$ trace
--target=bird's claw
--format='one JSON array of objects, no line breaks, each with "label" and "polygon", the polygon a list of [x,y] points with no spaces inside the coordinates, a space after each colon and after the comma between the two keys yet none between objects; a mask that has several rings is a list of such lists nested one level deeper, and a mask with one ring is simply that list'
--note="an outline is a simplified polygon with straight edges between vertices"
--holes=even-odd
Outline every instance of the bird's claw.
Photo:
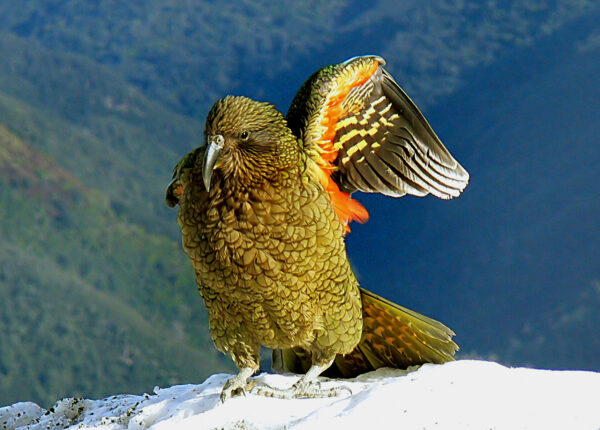
[{"label": "bird's claw", "polygon": [[321,384],[316,381],[305,383],[300,381],[287,389],[283,389],[272,387],[268,385],[261,385],[254,388],[253,393],[264,396],[285,399],[310,398],[319,398],[336,397],[342,395],[343,392],[347,392],[349,397],[352,395],[352,391],[346,386],[338,386],[330,388],[321,388]]},{"label": "bird's claw", "polygon": [[228,380],[224,385],[221,392],[220,397],[221,402],[223,403],[230,398],[241,394],[245,396],[249,392],[251,392],[255,385],[254,381],[250,381],[246,382],[246,378],[236,375],[236,376]]}]

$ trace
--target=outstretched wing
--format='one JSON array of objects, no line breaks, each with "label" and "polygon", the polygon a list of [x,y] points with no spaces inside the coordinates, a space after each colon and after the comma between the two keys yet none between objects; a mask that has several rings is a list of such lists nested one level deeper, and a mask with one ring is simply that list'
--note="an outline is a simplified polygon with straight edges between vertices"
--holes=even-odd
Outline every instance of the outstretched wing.
[{"label": "outstretched wing", "polygon": [[303,139],[305,149],[342,192],[350,193],[354,191],[375,192],[397,197],[407,194],[422,196],[430,193],[440,198],[449,199],[458,196],[467,185],[469,176],[465,169],[456,161],[442,143],[418,108],[382,66],[386,64],[380,56],[364,56],[350,59],[343,63],[323,68],[314,74],[302,87],[292,103],[287,115],[288,124],[294,133]]}]

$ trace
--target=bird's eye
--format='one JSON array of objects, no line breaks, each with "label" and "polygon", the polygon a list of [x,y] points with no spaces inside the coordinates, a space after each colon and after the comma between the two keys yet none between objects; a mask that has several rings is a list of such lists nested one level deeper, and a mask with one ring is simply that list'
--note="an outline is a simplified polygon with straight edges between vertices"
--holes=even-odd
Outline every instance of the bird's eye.
[{"label": "bird's eye", "polygon": [[240,136],[241,139],[243,140],[247,140],[249,137],[249,133],[247,131],[243,131]]}]

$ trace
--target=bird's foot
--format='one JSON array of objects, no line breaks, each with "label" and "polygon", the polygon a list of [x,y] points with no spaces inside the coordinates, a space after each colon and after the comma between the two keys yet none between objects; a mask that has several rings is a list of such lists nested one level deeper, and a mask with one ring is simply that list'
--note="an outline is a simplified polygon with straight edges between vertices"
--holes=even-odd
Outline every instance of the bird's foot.
[{"label": "bird's foot", "polygon": [[319,398],[336,397],[341,395],[345,392],[352,396],[351,390],[345,386],[338,386],[330,388],[321,388],[321,384],[317,381],[306,381],[301,378],[296,384],[287,389],[283,389],[272,387],[268,385],[264,385],[256,386],[253,393],[265,396],[284,399],[311,398]]},{"label": "bird's foot", "polygon": [[246,393],[251,391],[254,387],[254,381],[247,381],[254,371],[250,368],[243,368],[237,375],[230,379],[226,381],[223,387],[220,395],[220,399],[222,403],[223,403],[230,398],[241,394],[246,395]]}]

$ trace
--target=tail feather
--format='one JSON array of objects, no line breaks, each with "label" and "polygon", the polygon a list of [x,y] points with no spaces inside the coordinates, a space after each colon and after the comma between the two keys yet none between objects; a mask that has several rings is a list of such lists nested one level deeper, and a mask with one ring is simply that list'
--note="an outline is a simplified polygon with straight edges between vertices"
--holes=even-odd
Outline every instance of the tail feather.
[{"label": "tail feather", "polygon": [[[439,322],[394,303],[366,290],[361,289],[363,309],[363,333],[361,341],[350,354],[337,356],[333,365],[324,374],[328,376],[352,377],[382,367],[404,368],[425,363],[442,363],[454,360],[454,355],[458,348],[457,344],[452,340],[453,331]],[[273,370],[299,373],[305,373],[311,365],[310,358],[306,352],[299,349],[291,350],[275,350],[273,356]]]},{"label": "tail feather", "polygon": [[406,367],[417,364],[430,363],[440,363],[451,361],[458,347],[451,339],[454,334],[452,330],[439,322],[411,310],[391,302],[368,291],[361,289],[363,308],[363,336],[357,348],[363,351],[369,351],[367,356],[375,356],[375,360],[368,360],[374,364],[381,362],[390,367]]}]

